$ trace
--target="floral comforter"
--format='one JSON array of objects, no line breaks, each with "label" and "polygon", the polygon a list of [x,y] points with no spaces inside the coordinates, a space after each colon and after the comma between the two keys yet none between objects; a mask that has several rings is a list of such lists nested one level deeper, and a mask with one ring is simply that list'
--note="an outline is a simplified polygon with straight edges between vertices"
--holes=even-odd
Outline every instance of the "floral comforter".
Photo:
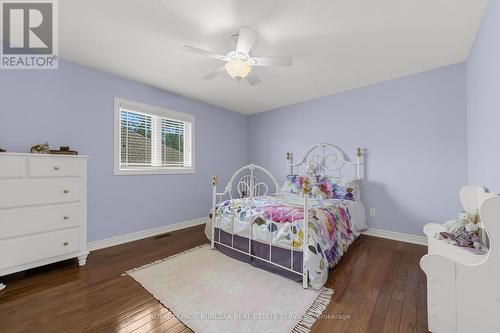
[{"label": "floral comforter", "polygon": [[[282,197],[262,196],[251,199],[235,199],[222,202],[216,207],[216,227],[227,232],[249,238],[251,227],[252,239],[282,247],[292,247],[298,251],[302,250],[304,238],[303,221],[304,217],[303,198],[297,195],[291,195]],[[336,199],[317,200],[311,199],[309,213],[308,237],[307,241],[308,249],[305,254],[307,259],[310,283],[313,288],[321,288],[327,280],[329,268],[336,265],[356,237],[351,228],[351,219],[349,211],[349,201]]]}]

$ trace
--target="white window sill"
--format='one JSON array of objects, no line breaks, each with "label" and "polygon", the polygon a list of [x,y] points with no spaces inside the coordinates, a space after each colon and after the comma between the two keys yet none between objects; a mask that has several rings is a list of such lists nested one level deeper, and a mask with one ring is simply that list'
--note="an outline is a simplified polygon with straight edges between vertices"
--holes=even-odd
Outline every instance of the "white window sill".
[{"label": "white window sill", "polygon": [[113,173],[116,175],[148,175],[169,174],[195,174],[195,168],[120,168]]}]

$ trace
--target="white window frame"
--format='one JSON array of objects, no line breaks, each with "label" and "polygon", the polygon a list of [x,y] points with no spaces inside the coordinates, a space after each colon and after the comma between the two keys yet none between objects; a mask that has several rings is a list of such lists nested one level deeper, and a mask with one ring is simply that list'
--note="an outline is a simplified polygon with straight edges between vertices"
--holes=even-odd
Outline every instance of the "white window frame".
[{"label": "white window frame", "polygon": [[[114,97],[114,175],[143,175],[166,174],[195,174],[195,116],[166,109],[117,97]],[[149,115],[158,116],[191,123],[191,133],[190,138],[186,136],[186,140],[191,140],[191,168],[171,167],[121,167],[121,137],[120,112],[122,108]],[[152,159],[157,159],[162,157],[157,156],[158,150],[153,148]],[[156,143],[157,139],[152,137],[151,142],[152,146],[156,146],[161,147]],[[153,121],[152,126],[159,126],[158,121]]]}]

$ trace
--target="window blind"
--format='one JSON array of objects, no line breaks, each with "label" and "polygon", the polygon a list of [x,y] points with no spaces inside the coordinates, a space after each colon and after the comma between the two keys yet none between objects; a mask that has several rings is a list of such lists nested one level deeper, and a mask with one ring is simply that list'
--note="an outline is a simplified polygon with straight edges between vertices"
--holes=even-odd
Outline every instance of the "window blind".
[{"label": "window blind", "polygon": [[151,165],[152,159],[152,146],[151,142],[152,128],[152,117],[148,115],[123,109],[120,111],[120,121],[121,131],[120,135],[121,139],[121,164],[124,166],[146,166]]},{"label": "window blind", "polygon": [[181,167],[185,166],[184,162],[184,145],[185,127],[184,122],[168,119],[162,118],[161,121],[162,149],[161,160],[162,158],[162,166]]},{"label": "window blind", "polygon": [[192,168],[192,160],[191,123],[186,121],[172,119],[153,114],[147,114],[122,108],[120,110],[120,124],[121,128],[120,139],[121,140],[120,163],[121,167],[126,167],[179,168]]}]

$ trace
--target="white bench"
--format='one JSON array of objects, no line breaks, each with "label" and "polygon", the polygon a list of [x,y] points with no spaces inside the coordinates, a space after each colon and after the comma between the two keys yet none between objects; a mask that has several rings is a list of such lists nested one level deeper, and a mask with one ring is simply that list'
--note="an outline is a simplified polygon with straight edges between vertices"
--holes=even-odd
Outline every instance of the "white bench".
[{"label": "white bench", "polygon": [[489,333],[500,332],[500,248],[497,242],[500,242],[500,197],[486,192],[483,187],[467,186],[460,191],[460,198],[465,211],[475,212],[479,209],[482,222],[487,231],[490,242],[490,249],[485,255],[474,254],[463,248],[451,245],[445,241],[434,238],[434,234],[447,229],[441,224],[427,224],[424,228],[424,232],[428,237],[428,254],[421,258],[420,265],[427,276],[428,316],[428,325],[429,331],[442,333],[453,332],[480,332]]}]

